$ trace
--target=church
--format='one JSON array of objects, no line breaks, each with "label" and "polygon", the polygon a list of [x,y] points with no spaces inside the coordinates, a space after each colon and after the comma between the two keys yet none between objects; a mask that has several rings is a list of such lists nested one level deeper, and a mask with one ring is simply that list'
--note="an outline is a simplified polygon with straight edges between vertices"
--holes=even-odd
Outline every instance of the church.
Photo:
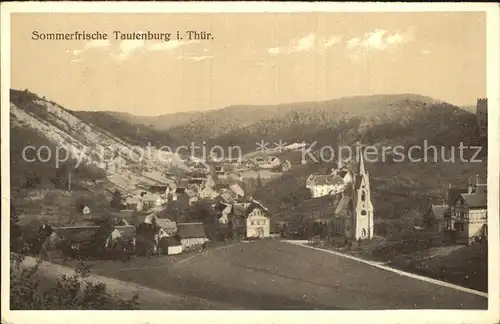
[{"label": "church", "polygon": [[336,207],[333,216],[333,234],[356,240],[371,239],[373,238],[374,219],[373,212],[373,206],[371,201],[370,182],[369,174],[365,169],[361,145],[358,141],[357,146],[359,158],[357,173],[350,170],[346,171],[351,173],[350,179],[352,179],[346,186]]}]

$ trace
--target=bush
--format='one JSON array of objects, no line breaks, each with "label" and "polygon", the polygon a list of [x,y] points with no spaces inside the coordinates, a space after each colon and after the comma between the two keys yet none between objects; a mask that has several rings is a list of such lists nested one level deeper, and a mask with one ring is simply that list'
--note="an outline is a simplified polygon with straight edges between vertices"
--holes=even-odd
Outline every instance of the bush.
[{"label": "bush", "polygon": [[138,309],[138,295],[134,295],[130,300],[123,300],[107,291],[106,284],[100,283],[95,284],[87,280],[89,276],[89,268],[83,263],[76,269],[75,274],[71,276],[63,275],[56,279],[55,285],[47,283],[47,279],[40,275],[39,271],[42,261],[38,261],[36,265],[31,267],[27,267],[22,264],[24,257],[17,254],[11,254],[10,275],[10,307],[14,310],[129,310]]},{"label": "bush", "polygon": [[[99,283],[95,284],[87,280],[90,274],[89,268],[85,263],[81,262],[74,275],[70,276],[63,275],[55,280],[55,284],[50,282],[38,272],[43,261],[39,260],[35,266],[29,267],[23,264],[27,251],[24,247],[26,239],[19,227],[15,206],[11,205],[10,223],[11,227],[11,248],[10,271],[10,308],[14,310],[44,310],[81,309],[91,310],[106,309],[119,309],[123,310],[138,309],[138,296],[134,295],[130,300],[124,300],[109,293],[105,284]],[[32,228],[33,240],[37,242],[37,248],[41,247],[41,239],[38,234],[42,233]]]}]

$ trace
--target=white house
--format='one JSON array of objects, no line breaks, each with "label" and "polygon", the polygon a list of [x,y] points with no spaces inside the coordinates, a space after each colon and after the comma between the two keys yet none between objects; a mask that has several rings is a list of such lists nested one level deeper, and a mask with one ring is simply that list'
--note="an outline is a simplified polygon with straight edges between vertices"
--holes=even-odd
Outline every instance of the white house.
[{"label": "white house", "polygon": [[144,206],[143,208],[146,207],[150,208],[153,207],[157,207],[161,206],[166,203],[167,200],[161,197],[161,195],[152,193],[146,193],[148,194],[142,196],[142,202]]},{"label": "white house", "polygon": [[282,164],[281,163],[280,159],[274,156],[269,156],[264,159],[260,158],[259,160],[255,159],[255,161],[258,165],[261,168],[266,169],[270,169],[278,167]]},{"label": "white house", "polygon": [[480,184],[478,180],[475,186],[469,186],[469,189],[467,193],[463,193],[458,197],[456,198],[451,207],[451,222],[450,226],[456,233],[456,239],[457,243],[471,243],[478,239],[487,236],[487,184]]},{"label": "white house", "polygon": [[268,210],[261,204],[257,201],[253,200],[247,208],[246,229],[246,234],[247,238],[261,238],[270,236],[270,219],[267,215]]},{"label": "white house", "polygon": [[90,214],[90,210],[91,211],[89,207],[90,206],[84,206],[82,209],[82,214],[85,215]]},{"label": "white house", "polygon": [[286,172],[290,170],[291,169],[291,165],[290,161],[286,160],[282,163],[281,167],[281,171],[284,172]]},{"label": "white house", "polygon": [[328,195],[333,195],[338,193],[342,193],[345,189],[346,185],[344,181],[341,176],[335,175],[312,175],[307,178],[306,183],[306,188],[310,190],[312,198],[317,198],[322,197]]}]

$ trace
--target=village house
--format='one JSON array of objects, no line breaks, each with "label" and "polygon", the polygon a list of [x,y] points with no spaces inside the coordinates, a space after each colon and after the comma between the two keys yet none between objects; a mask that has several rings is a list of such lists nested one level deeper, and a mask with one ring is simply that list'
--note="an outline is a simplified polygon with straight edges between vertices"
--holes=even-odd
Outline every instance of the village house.
[{"label": "village house", "polygon": [[450,227],[455,233],[455,238],[457,243],[463,243],[470,244],[477,240],[481,240],[487,236],[487,185],[479,182],[479,177],[476,177],[476,185],[469,184],[467,193],[463,193],[455,199],[451,205],[451,210],[449,218]]},{"label": "village house", "polygon": [[265,169],[271,169],[279,167],[281,164],[281,163],[280,159],[274,156],[267,156],[267,157],[261,160],[259,159],[258,161],[256,157],[256,160],[255,160],[260,168]]},{"label": "village house", "polygon": [[344,181],[340,176],[331,174],[329,175],[311,175],[307,178],[306,183],[306,188],[310,190],[312,198],[317,198],[328,195],[334,195],[343,192],[346,187]]},{"label": "village house", "polygon": [[448,225],[447,217],[450,211],[450,206],[446,203],[443,202],[443,204],[432,204],[424,217],[427,221],[427,228],[432,231],[438,232],[442,232],[449,228]]},{"label": "village house", "polygon": [[283,172],[287,172],[291,169],[291,165],[290,161],[286,160],[281,164],[281,171]]},{"label": "village house", "polygon": [[172,236],[168,237],[163,237],[160,241],[160,254],[175,255],[182,254],[183,250],[181,242],[180,237],[176,236]]},{"label": "village house", "polygon": [[234,183],[229,185],[229,189],[234,193],[236,194],[236,198],[240,198],[244,197],[245,193],[244,191],[238,183]]},{"label": "village house", "polygon": [[259,202],[253,199],[251,199],[249,204],[246,210],[246,238],[261,238],[270,236],[270,219],[267,214],[269,210]]},{"label": "village house", "polygon": [[254,169],[258,167],[258,165],[255,161],[255,160],[250,159],[245,161],[244,161],[242,165],[242,166],[243,167],[238,170],[243,171],[250,169]]},{"label": "village house", "polygon": [[[373,239],[374,222],[373,207],[371,200],[371,195],[369,173],[365,170],[364,163],[363,154],[361,154],[357,172],[354,176],[354,182],[342,191],[342,196],[334,212],[333,226],[333,230],[335,234],[344,236],[349,239],[359,240],[364,239]],[[361,145],[358,141],[357,146],[361,152]]]},{"label": "village house", "polygon": [[180,236],[183,249],[183,251],[204,246],[208,241],[205,232],[204,227],[202,223],[180,223],[176,225],[178,229],[177,234]]},{"label": "village house", "polygon": [[136,229],[135,226],[129,225],[124,225],[120,226],[114,226],[109,235],[105,241],[105,249],[111,249],[116,247],[116,243],[121,242],[125,242],[130,245],[130,249],[134,251],[136,243],[135,232]]},{"label": "village house", "polygon": [[237,193],[229,188],[222,188],[220,191],[220,195],[221,201],[222,201],[227,204],[233,204],[239,197]]},{"label": "village house", "polygon": [[142,211],[144,207],[142,201],[139,197],[137,197],[128,196],[126,199],[124,203],[126,211],[127,210],[129,210]]},{"label": "village house", "polygon": [[84,205],[81,210],[81,212],[83,215],[87,215],[90,214],[91,211],[89,207],[90,206]]},{"label": "village house", "polygon": [[161,228],[165,231],[167,235],[172,236],[177,232],[177,226],[176,222],[169,220],[171,219],[165,218],[156,218],[156,225]]},{"label": "village house", "polygon": [[188,168],[193,172],[193,177],[195,173],[196,175],[196,177],[202,177],[210,172],[210,167],[204,163],[200,161],[193,161],[188,164]]},{"label": "village house", "polygon": [[217,197],[218,195],[217,191],[213,190],[213,188],[208,187],[204,187],[200,190],[199,194],[199,198],[202,199],[213,199]]},{"label": "village house", "polygon": [[226,172],[222,166],[216,166],[215,169],[215,173],[218,179],[225,179],[227,178],[227,174]]},{"label": "village house", "polygon": [[261,156],[256,156],[258,157],[253,158],[253,162],[257,164],[257,165],[264,162],[265,158]]},{"label": "village house", "polygon": [[161,195],[154,193],[148,193],[142,196],[143,208],[146,209],[157,207],[161,206],[166,203],[166,199],[161,197]]},{"label": "village house", "polygon": [[103,232],[104,228],[100,226],[80,226],[58,227],[51,227],[51,233],[44,244],[53,248],[59,248],[65,251],[80,251],[85,250],[92,253],[98,253],[115,248],[118,241],[122,242],[124,247],[129,246],[132,250],[135,246],[135,226],[111,226],[106,233]]},{"label": "village house", "polygon": [[[74,226],[70,227],[50,227],[51,234],[47,238],[44,245],[51,247],[48,249],[60,249],[62,252],[75,251],[81,250],[84,246],[95,240],[95,238],[99,231],[100,227],[98,226]],[[100,245],[100,249],[104,249],[104,239]]]}]

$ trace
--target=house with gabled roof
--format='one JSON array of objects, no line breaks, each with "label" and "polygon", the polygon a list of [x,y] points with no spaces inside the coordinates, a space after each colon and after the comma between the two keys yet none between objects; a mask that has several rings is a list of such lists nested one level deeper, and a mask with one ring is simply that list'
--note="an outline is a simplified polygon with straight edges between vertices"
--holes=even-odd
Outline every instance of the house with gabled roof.
[{"label": "house with gabled roof", "polygon": [[340,193],[344,191],[346,187],[344,181],[341,176],[330,174],[328,175],[311,175],[307,178],[306,183],[306,188],[310,190],[311,194],[311,198],[317,198],[322,197],[328,195],[334,195]]},{"label": "house with gabled roof", "polygon": [[281,165],[281,172],[288,172],[291,168],[291,162],[287,160],[285,160]]},{"label": "house with gabled roof", "polygon": [[165,218],[157,218],[156,221],[156,225],[165,230],[165,232],[169,235],[174,235],[177,231],[177,226],[176,222],[169,220],[171,219]]},{"label": "house with gabled roof", "polygon": [[255,199],[251,198],[249,203],[246,209],[246,238],[262,238],[270,236],[270,219],[268,213],[268,209]]},{"label": "house with gabled roof", "polygon": [[199,247],[201,247],[208,242],[203,224],[204,223],[178,223],[177,226],[178,230],[177,233],[180,237],[183,250]]},{"label": "house with gabled roof", "polygon": [[426,221],[427,228],[437,232],[441,232],[447,229],[451,226],[448,221],[448,217],[450,212],[450,206],[444,203],[442,204],[431,204],[427,212],[424,217]]},{"label": "house with gabled roof", "polygon": [[132,250],[135,246],[135,227],[130,225],[125,226],[110,226],[109,228],[101,226],[79,226],[57,227],[52,227],[52,232],[46,240],[53,246],[57,246],[74,251],[89,250],[94,253],[102,252],[116,247],[116,243],[120,241],[130,245]]},{"label": "house with gabled roof", "polygon": [[487,185],[484,183],[480,183],[478,177],[476,177],[476,184],[474,185],[469,184],[467,193],[462,193],[452,201],[450,215],[451,227],[455,234],[456,242],[469,244],[477,240],[480,240],[487,237]]}]

